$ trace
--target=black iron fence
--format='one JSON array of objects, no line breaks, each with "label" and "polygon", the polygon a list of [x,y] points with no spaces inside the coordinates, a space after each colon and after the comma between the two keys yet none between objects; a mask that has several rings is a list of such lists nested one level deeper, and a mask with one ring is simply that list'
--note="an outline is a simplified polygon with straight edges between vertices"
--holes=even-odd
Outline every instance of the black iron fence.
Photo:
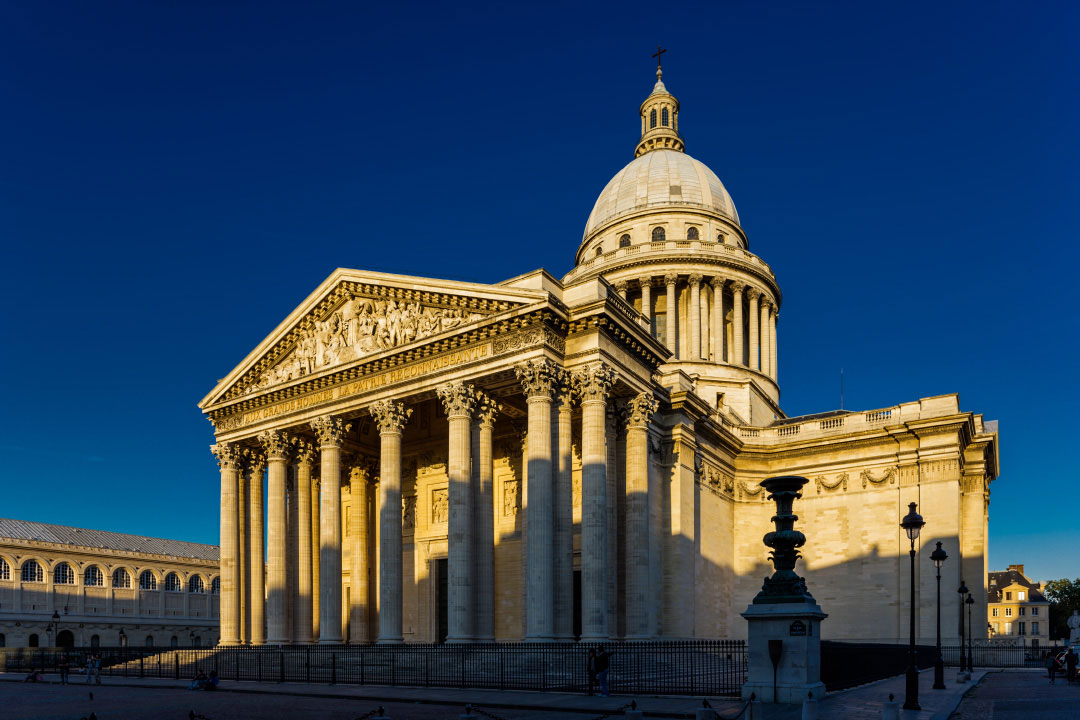
[{"label": "black iron fence", "polygon": [[[216,671],[223,680],[469,688],[582,692],[589,691],[588,651],[600,646],[587,643],[488,643],[484,644],[427,644],[236,648],[109,648],[62,650],[0,648],[0,670],[29,672],[32,668],[53,672],[65,656],[75,669],[84,665],[87,653],[96,652],[101,658],[101,676],[192,678],[198,673]],[[709,641],[668,641],[612,642],[605,646],[610,652],[609,688],[612,692],[640,694],[737,695],[746,678],[747,654],[745,641],[717,640]]]},{"label": "black iron fence", "polygon": [[[904,673],[908,665],[909,645],[821,641],[821,679],[829,692],[872,682]],[[916,646],[916,664],[921,669],[931,667],[936,657],[936,649],[932,646]]]},{"label": "black iron fence", "polygon": [[[1021,646],[986,645],[973,645],[969,653],[975,668],[1044,668],[1046,652],[1052,651],[1056,654],[1064,651],[1065,647],[1051,646],[1027,647]],[[944,665],[959,668],[961,649],[967,659],[969,648],[957,646],[943,646],[942,653]]]}]

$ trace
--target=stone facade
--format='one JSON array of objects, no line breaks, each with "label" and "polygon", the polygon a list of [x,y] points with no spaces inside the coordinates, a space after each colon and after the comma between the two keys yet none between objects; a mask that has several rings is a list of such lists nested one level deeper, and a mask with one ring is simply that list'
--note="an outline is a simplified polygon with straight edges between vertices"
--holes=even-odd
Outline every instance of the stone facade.
[{"label": "stone facade", "polygon": [[[730,197],[712,170],[685,154],[677,129],[679,106],[657,74],[657,84],[639,110],[643,133],[634,158],[605,188],[592,211],[572,270],[560,280],[541,270],[491,285],[338,269],[202,400],[200,407],[214,425],[221,476],[222,643],[294,642],[435,641],[746,637],[741,614],[768,571],[763,544],[772,510],[758,482],[771,475],[798,474],[813,479],[799,505],[800,527],[809,538],[800,568],[825,612],[824,638],[905,639],[908,610],[907,542],[898,523],[912,500],[929,523],[919,541],[922,556],[940,539],[949,553],[943,588],[985,579],[989,484],[997,475],[997,425],[960,408],[956,395],[932,397],[879,409],[788,418],[780,407],[777,330],[782,294],[770,267],[751,251]],[[934,637],[934,573],[925,557],[916,582],[920,635]],[[267,584],[249,570],[261,562],[264,514],[267,522]]]},{"label": "stone facade", "polygon": [[212,646],[218,642],[219,575],[218,570],[218,548],[214,546],[0,518],[0,646],[13,647],[80,646]]},{"label": "stone facade", "polygon": [[1028,578],[1024,572],[1024,565],[1009,565],[1007,571],[989,572],[987,588],[987,621],[990,641],[996,644],[1016,645],[1037,647],[1050,645],[1050,604],[1043,592],[1043,585]]}]

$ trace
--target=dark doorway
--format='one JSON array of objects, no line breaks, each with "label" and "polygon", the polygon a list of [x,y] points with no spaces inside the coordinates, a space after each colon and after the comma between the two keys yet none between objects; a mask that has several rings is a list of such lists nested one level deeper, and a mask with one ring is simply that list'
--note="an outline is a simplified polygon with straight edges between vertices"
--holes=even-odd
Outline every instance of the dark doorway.
[{"label": "dark doorway", "polygon": [[29,647],[39,647],[39,639],[37,633],[29,635],[28,643]]},{"label": "dark doorway", "polygon": [[69,630],[64,630],[57,633],[56,643],[58,647],[67,648],[74,648],[74,638],[73,633]]},{"label": "dark doorway", "polygon": [[434,571],[436,586],[436,598],[435,598],[437,613],[436,642],[442,643],[446,641],[448,633],[448,562],[446,558],[434,560]]},{"label": "dark doorway", "polygon": [[96,648],[100,647],[100,636],[97,634],[93,634],[90,641],[91,648]]},{"label": "dark doorway", "polygon": [[573,633],[576,639],[580,639],[582,632],[582,618],[581,595],[582,590],[581,583],[581,570],[576,570],[573,574]]}]

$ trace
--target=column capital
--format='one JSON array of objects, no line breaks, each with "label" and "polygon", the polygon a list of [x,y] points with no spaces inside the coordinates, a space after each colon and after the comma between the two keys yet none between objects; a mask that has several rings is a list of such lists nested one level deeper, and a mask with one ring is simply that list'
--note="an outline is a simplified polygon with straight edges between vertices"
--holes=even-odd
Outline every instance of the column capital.
[{"label": "column capital", "polygon": [[625,295],[629,289],[629,285],[628,281],[623,280],[615,283],[614,286],[617,292],[621,295]]},{"label": "column capital", "polygon": [[258,439],[268,459],[273,460],[283,460],[287,458],[291,450],[291,446],[295,440],[287,434],[276,430],[266,430],[258,435]]},{"label": "column capital", "polygon": [[369,483],[375,479],[377,472],[377,464],[374,459],[366,457],[361,457],[352,464],[350,471],[350,483]]},{"label": "column capital", "polygon": [[732,281],[730,285],[731,290],[736,294],[741,293],[747,288],[747,284],[740,281]]},{"label": "column capital", "polygon": [[574,391],[572,374],[564,369],[560,368],[557,374],[557,385],[554,391],[554,398],[560,409],[564,409],[569,411],[573,400]]},{"label": "column capital", "polygon": [[462,383],[447,383],[437,388],[436,392],[442,403],[448,418],[471,418],[476,407],[477,401],[477,394],[473,385]]},{"label": "column capital", "polygon": [[715,276],[710,278],[708,282],[713,288],[718,290],[722,290],[726,281],[723,277]]},{"label": "column capital", "polygon": [[652,392],[645,392],[632,397],[626,402],[627,416],[627,423],[630,429],[647,429],[653,415],[660,405]]},{"label": "column capital", "polygon": [[703,279],[703,275],[699,273],[694,273],[689,276],[688,280],[691,286],[700,286]]},{"label": "column capital", "polygon": [[481,427],[492,428],[494,425],[495,419],[502,408],[493,398],[482,392],[477,392],[477,400],[475,416]]},{"label": "column capital", "polygon": [[753,301],[762,295],[761,291],[753,287],[749,287],[746,292],[746,296],[748,300]]},{"label": "column capital", "polygon": [[312,443],[301,439],[297,439],[296,444],[296,459],[299,464],[305,464],[310,466],[313,463],[316,449]]},{"label": "column capital", "polygon": [[411,415],[413,411],[401,402],[390,400],[382,400],[372,404],[369,411],[375,420],[381,434],[400,434]]},{"label": "column capital", "polygon": [[242,451],[240,447],[234,443],[219,443],[211,446],[211,451],[217,458],[219,467],[224,470],[237,470],[242,460]]},{"label": "column capital", "polygon": [[608,394],[616,379],[616,374],[610,366],[601,362],[593,365],[584,367],[573,374],[573,382],[576,393],[583,403],[588,402],[606,402]]},{"label": "column capital", "polygon": [[638,284],[639,282],[639,287],[643,288],[647,287],[651,288],[652,280],[653,280],[652,276],[643,276],[637,279]]},{"label": "column capital", "polygon": [[245,466],[247,470],[258,472],[264,468],[266,463],[266,457],[260,448],[246,447],[243,452]]},{"label": "column capital", "polygon": [[333,417],[329,415],[325,415],[316,418],[311,421],[310,426],[317,436],[321,447],[340,447],[345,435],[351,428],[351,424],[346,424],[342,419]]},{"label": "column capital", "polygon": [[537,360],[515,367],[515,372],[527,398],[531,399],[535,397],[551,397],[553,391],[558,383],[558,366],[545,359]]},{"label": "column capital", "polygon": [[664,275],[664,283],[668,286],[672,286],[676,284],[678,280],[678,273],[669,273]]}]

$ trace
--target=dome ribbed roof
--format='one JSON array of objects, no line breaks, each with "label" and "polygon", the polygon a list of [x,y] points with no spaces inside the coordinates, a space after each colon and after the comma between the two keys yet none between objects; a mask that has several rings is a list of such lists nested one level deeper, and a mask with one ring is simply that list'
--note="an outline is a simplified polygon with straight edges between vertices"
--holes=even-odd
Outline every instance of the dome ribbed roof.
[{"label": "dome ribbed roof", "polygon": [[732,199],[717,176],[704,164],[682,152],[670,150],[653,150],[635,159],[615,175],[600,194],[588,219],[584,235],[586,239],[601,227],[620,217],[651,208],[671,207],[700,208],[716,212],[738,224],[739,220]]}]

